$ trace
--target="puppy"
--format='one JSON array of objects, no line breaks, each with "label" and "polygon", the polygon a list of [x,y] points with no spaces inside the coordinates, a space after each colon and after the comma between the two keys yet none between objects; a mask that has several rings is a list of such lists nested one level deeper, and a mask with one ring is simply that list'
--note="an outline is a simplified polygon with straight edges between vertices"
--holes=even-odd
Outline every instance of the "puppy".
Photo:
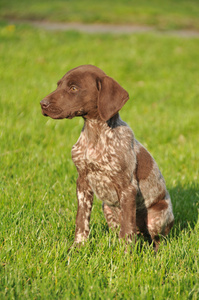
[{"label": "puppy", "polygon": [[84,126],[77,142],[72,149],[72,158],[78,172],[77,189],[78,208],[76,219],[75,244],[79,245],[85,242],[89,235],[89,224],[94,194],[103,201],[103,211],[109,227],[114,228],[120,227],[119,237],[131,242],[136,240],[136,233],[142,233],[154,246],[155,251],[157,251],[161,236],[166,236],[174,224],[174,219],[170,197],[165,185],[164,179],[154,159],[144,147],[136,140],[132,131],[125,122],[121,120],[118,112],[129,99],[129,95],[115,80],[108,76],[100,69],[91,65],[83,65],[68,71],[58,83],[57,89],[48,95],[40,102],[43,115],[55,119],[72,118],[78,116],[84,117]]}]

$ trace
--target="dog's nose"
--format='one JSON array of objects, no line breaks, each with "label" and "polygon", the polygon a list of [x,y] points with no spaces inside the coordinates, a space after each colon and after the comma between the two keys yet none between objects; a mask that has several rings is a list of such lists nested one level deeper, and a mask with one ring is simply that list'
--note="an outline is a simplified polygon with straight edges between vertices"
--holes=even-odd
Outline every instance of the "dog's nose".
[{"label": "dog's nose", "polygon": [[49,105],[49,101],[48,100],[44,98],[40,103],[41,107],[44,109],[48,107]]}]

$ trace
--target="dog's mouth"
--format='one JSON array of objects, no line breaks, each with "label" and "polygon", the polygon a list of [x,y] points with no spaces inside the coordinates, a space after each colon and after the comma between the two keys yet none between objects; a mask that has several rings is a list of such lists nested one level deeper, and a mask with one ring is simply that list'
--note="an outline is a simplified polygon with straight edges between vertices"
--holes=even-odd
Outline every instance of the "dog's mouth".
[{"label": "dog's mouth", "polygon": [[74,117],[71,115],[69,115],[64,118],[68,119],[72,119]]},{"label": "dog's mouth", "polygon": [[46,117],[48,117],[48,116],[47,112],[43,109],[41,109],[42,114]]},{"label": "dog's mouth", "polygon": [[49,104],[50,105],[44,105],[46,106],[42,105],[41,108],[42,114],[46,117],[50,117],[54,119],[62,119],[64,118],[63,114],[63,110],[58,107],[54,106],[53,106]]},{"label": "dog's mouth", "polygon": [[82,116],[83,118],[86,114],[83,109],[77,110],[79,111],[70,112],[65,115],[61,109],[53,108],[49,105],[47,107],[40,109],[42,110],[42,114],[46,117],[50,117],[54,119],[64,119],[64,118],[68,119],[72,119],[77,116]]},{"label": "dog's mouth", "polygon": [[64,116],[58,113],[57,115],[55,112],[47,112],[46,110],[42,109],[42,112],[43,116],[52,118],[53,119],[64,119],[64,118],[68,119],[72,119],[73,117],[73,115],[71,114],[66,115],[68,116]]}]

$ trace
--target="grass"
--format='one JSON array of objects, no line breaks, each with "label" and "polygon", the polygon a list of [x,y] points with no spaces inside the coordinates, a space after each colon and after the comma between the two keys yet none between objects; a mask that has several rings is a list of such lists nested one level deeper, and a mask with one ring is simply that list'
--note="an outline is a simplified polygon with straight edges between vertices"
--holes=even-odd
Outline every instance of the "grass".
[{"label": "grass", "polygon": [[[199,151],[198,126],[199,96],[198,57],[199,40],[156,35],[90,35],[73,32],[61,32],[51,33],[26,26],[2,24],[0,28],[0,113],[0,164],[1,168],[0,195],[0,299],[7,299],[198,299],[199,289],[198,233],[199,229],[198,212],[198,163]],[[41,116],[39,101],[56,87],[56,83],[66,71],[78,65],[88,63],[95,64],[117,80],[130,93],[130,99],[121,112],[121,116],[133,129],[136,136],[150,151],[158,163],[167,183],[172,199],[175,217],[175,226],[155,258],[151,248],[140,239],[136,245],[124,255],[124,247],[112,232],[109,232],[101,209],[101,202],[95,198],[91,222],[91,234],[88,243],[78,251],[66,252],[74,240],[75,220],[77,205],[75,191],[75,184],[77,173],[71,159],[71,148],[78,138],[83,122],[79,119],[57,121]]]},{"label": "grass", "polygon": [[46,20],[62,22],[106,23],[135,24],[145,24],[152,25],[160,29],[195,29],[199,30],[199,0],[191,0],[187,1],[183,0],[178,0],[174,1],[170,0],[163,1],[155,0],[141,0],[137,1],[133,0],[126,0],[122,1],[118,0],[82,0],[69,1],[61,0],[28,0],[30,1],[22,0],[18,1],[14,0],[1,0],[0,9],[0,18],[28,19],[37,20]]}]

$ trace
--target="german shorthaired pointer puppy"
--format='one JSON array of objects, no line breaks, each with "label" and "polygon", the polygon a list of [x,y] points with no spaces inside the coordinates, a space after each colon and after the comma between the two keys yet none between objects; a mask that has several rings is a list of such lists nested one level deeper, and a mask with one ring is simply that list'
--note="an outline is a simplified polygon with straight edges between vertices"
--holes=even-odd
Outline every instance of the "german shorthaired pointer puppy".
[{"label": "german shorthaired pointer puppy", "polygon": [[174,219],[170,197],[165,185],[164,179],[154,159],[140,143],[136,140],[132,131],[125,122],[121,120],[118,112],[129,99],[129,95],[115,80],[108,76],[100,69],[91,65],[84,65],[68,71],[59,82],[56,90],[44,98],[41,102],[43,116],[49,116],[54,119],[72,118],[78,116],[84,117],[84,126],[77,142],[72,149],[72,159],[76,166],[79,175],[77,181],[77,191],[78,207],[76,219],[75,244],[79,245],[85,242],[89,235],[89,224],[94,194],[103,201],[103,211],[109,227],[114,228],[120,227],[119,237],[129,242],[136,239],[136,233],[141,233],[153,243],[155,251],[157,251],[161,236],[167,235],[173,225]]}]

